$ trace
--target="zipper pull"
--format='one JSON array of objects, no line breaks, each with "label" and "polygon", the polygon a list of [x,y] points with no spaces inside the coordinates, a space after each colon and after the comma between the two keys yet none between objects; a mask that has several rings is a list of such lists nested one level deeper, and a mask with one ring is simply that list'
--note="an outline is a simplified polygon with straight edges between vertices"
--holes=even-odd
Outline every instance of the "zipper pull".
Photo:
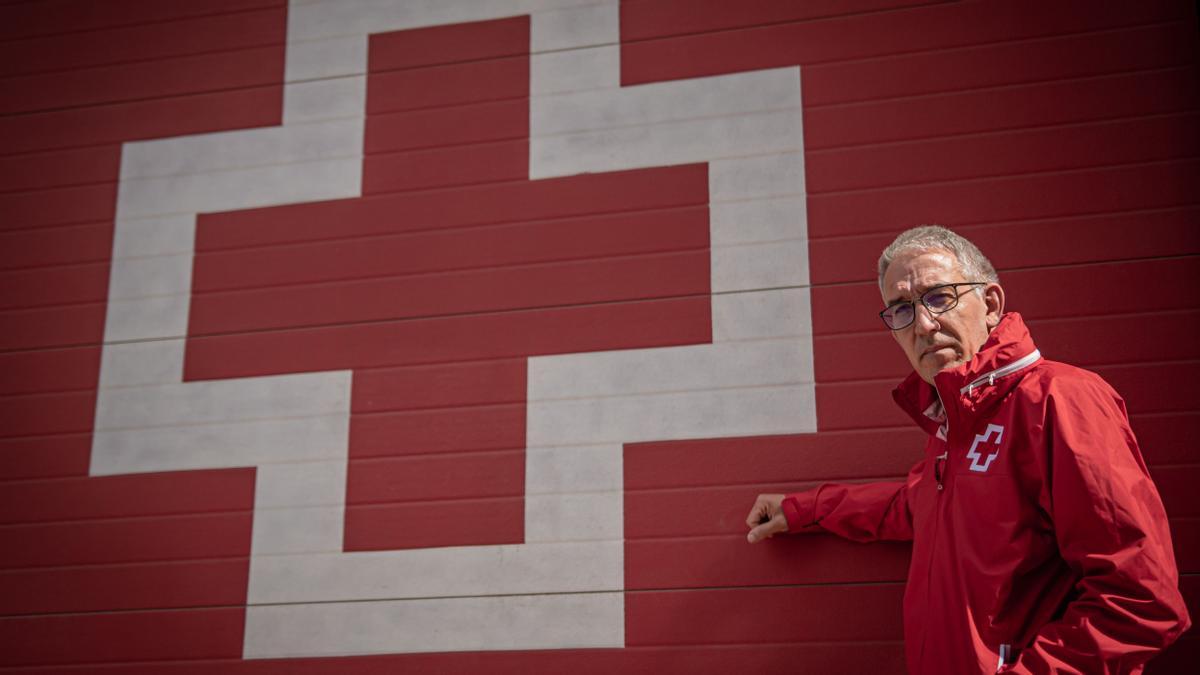
[{"label": "zipper pull", "polygon": [[943,462],[948,458],[948,451],[943,453],[935,458],[934,470],[936,483],[936,489],[940,492],[944,490],[944,486],[942,480],[942,475],[941,471]]}]

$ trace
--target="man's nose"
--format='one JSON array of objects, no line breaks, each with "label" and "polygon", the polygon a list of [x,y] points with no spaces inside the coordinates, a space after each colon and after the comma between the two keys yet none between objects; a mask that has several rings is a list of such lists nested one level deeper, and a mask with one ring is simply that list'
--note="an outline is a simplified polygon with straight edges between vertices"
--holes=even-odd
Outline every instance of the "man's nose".
[{"label": "man's nose", "polygon": [[919,334],[931,334],[940,329],[940,325],[931,311],[921,303],[916,303],[914,309],[915,314],[913,323],[915,331]]}]

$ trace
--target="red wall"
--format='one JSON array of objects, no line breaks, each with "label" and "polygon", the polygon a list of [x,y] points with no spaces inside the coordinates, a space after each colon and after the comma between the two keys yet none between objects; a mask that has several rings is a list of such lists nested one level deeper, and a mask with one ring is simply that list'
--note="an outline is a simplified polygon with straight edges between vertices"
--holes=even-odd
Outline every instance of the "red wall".
[{"label": "red wall", "polygon": [[[1189,2],[724,2],[717,0],[627,0],[620,5],[620,81],[625,86],[799,65],[802,88],[817,434],[631,443],[624,453],[625,648],[385,655],[295,660],[241,660],[256,474],[239,468],[88,478],[123,142],[281,124],[287,8],[277,0],[138,1],[33,0],[0,4],[0,663],[9,672],[134,672],[143,673],[476,671],[495,672],[772,672],[798,664],[817,672],[902,672],[899,604],[907,562],[905,545],[860,546],[820,536],[745,546],[744,513],[757,492],[799,489],[821,480],[900,476],[919,451],[920,436],[892,405],[888,391],[908,368],[875,317],[874,259],[900,228],[938,221],[975,240],[999,268],[1011,308],[1024,314],[1044,355],[1098,371],[1121,392],[1169,513],[1188,605],[1200,608],[1200,500],[1189,490],[1200,476],[1196,335],[1200,330],[1200,103],[1197,16]],[[523,542],[526,358],[546,354],[710,343],[706,171],[703,163],[528,181],[529,20],[515,18],[371,38],[361,198],[200,215],[183,378],[188,381],[342,369],[353,370],[345,551]],[[395,212],[436,212],[440,228],[491,222],[522,223],[520,247],[508,235],[444,241],[436,233],[390,252],[377,237],[396,233]],[[1200,643],[1191,633],[1153,664],[1150,673],[1191,672]],[[293,290],[289,285],[339,283],[372,263],[383,265],[376,280],[352,294]],[[497,261],[575,260],[549,271],[496,269]],[[416,275],[431,269],[470,272],[438,285]],[[444,447],[449,455],[410,457],[396,447]],[[434,317],[416,329],[372,321]],[[358,245],[321,244],[347,234],[362,238]],[[464,395],[460,378],[483,384]]]}]

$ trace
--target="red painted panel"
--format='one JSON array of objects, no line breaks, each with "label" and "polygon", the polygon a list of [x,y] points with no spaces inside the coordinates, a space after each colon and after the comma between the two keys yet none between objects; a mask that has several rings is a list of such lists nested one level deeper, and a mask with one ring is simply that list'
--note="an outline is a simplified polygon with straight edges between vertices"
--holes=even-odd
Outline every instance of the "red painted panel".
[{"label": "red painted panel", "polygon": [[107,263],[92,263],[88,264],[5,272],[0,272],[0,309],[41,307],[57,305],[106,301],[109,272]]},{"label": "red painted panel", "polygon": [[[685,490],[670,487],[657,490],[625,491],[625,537],[627,541],[646,540],[740,537],[744,540],[747,529],[744,521],[756,495],[762,493],[796,493],[814,488],[824,481],[810,482],[785,481],[777,479],[771,483],[712,487],[691,487]],[[914,462],[915,458],[895,476],[883,476],[878,479],[900,480]],[[905,455],[916,455],[920,450],[920,444],[903,449]]]},{"label": "red painted panel", "polygon": [[367,112],[369,116],[390,111],[411,110],[511,99],[522,99],[528,97],[529,57],[522,56],[370,74],[367,98]]},{"label": "red painted panel", "polygon": [[806,64],[802,74],[805,105],[813,106],[930,94],[1149,70],[1193,63],[1197,57],[1194,25],[1189,20],[1155,23],[1117,30],[1057,35],[1036,39],[973,45],[953,49],[897,54],[875,59]]},{"label": "red painted panel", "polygon": [[[1170,523],[1173,548],[1177,565],[1181,574],[1194,574],[1200,571],[1200,519],[1192,518],[1171,518]],[[1194,609],[1195,605],[1192,605],[1190,609]]]},{"label": "red painted panel", "polygon": [[0,118],[0,146],[7,153],[26,152],[218,131],[239,128],[276,125],[281,121],[283,85],[272,85],[257,88],[206,93],[163,99],[157,99]]},{"label": "red painted panel", "polygon": [[37,569],[0,572],[0,612],[7,616],[30,614],[113,611],[137,609],[187,608],[243,605],[246,601],[249,560],[245,557],[225,560],[186,561],[181,562]]},{"label": "red painted panel", "polygon": [[352,458],[383,457],[400,455],[523,448],[525,432],[525,405],[513,404],[354,415],[351,419],[350,436],[350,453]]},{"label": "red painted panel", "polygon": [[1173,159],[1184,159],[1200,155],[1200,112],[1110,121],[1073,126],[1020,130],[982,135],[975,135],[809,152],[805,157],[808,194],[914,185],[941,181],[1080,169]]},{"label": "red painted panel", "polygon": [[103,304],[71,306],[0,312],[0,351],[7,350],[65,347],[98,344],[102,338],[105,309]]},{"label": "red painted panel", "polygon": [[1193,159],[1125,166],[951,182],[925,185],[813,195],[808,198],[809,235],[815,237],[878,231],[882,224],[927,222],[934,217],[941,222],[961,225],[997,221],[1041,218],[1190,205],[1197,203],[1196,183],[1200,178],[1200,161]]},{"label": "red painted panel", "polygon": [[1151,469],[1151,475],[1159,491],[1168,515],[1174,518],[1195,518],[1200,515],[1200,494],[1197,494],[1196,485],[1200,483],[1200,464]]},{"label": "red painted panel", "polygon": [[178,472],[64,479],[6,484],[0,495],[0,523],[30,523],[48,521],[104,519],[109,518],[233,511],[246,509],[253,504],[255,472],[247,469],[223,469]]},{"label": "red painted panel", "polygon": [[105,221],[114,217],[117,186],[114,182],[94,185],[58,188],[43,191],[0,194],[0,229],[11,230],[53,225]]},{"label": "red painted panel", "polygon": [[355,281],[195,295],[191,304],[189,333],[196,336],[232,332],[459,315],[691,295],[708,295],[710,278],[708,250],[688,252],[498,268]]},{"label": "red painted panel", "polygon": [[91,431],[96,405],[96,394],[94,390],[71,392],[27,394],[2,398],[0,408],[0,437],[25,436]]},{"label": "red painted panel", "polygon": [[181,560],[224,557],[244,557],[249,555],[252,513],[248,510],[207,514],[0,526],[0,569],[152,561]]},{"label": "red painted panel", "polygon": [[369,70],[373,73],[383,71],[525,55],[529,53],[529,16],[519,16],[506,19],[428,27],[372,36],[369,45]]},{"label": "red painted panel", "polygon": [[[46,37],[0,43],[0,76],[81,68],[148,59],[158,59],[204,52],[227,51],[272,44],[281,44],[285,41],[286,9],[282,2],[258,3],[275,6],[264,9],[179,19],[157,23],[135,24],[85,32],[76,32]],[[120,8],[118,3],[108,3],[108,11]]]},{"label": "red painted panel", "polygon": [[142,23],[146,24],[214,14],[231,13],[259,8],[284,6],[284,0],[207,0],[203,4],[181,3],[164,3],[158,0],[125,0],[108,3],[102,8],[93,3],[74,0],[50,0],[45,2],[13,4],[0,10],[0,39],[6,40],[41,35],[91,30]]},{"label": "red painted panel", "polygon": [[82,69],[0,78],[0,114],[15,114],[144,99],[160,98],[223,90],[227,88],[246,88],[268,85],[281,79],[283,72],[283,51],[278,45],[231,51],[223,51]]},{"label": "red painted panel", "polygon": [[412,457],[389,457],[365,460],[352,460],[347,487],[347,504],[378,504],[390,502],[501,497],[522,497],[524,490],[525,453],[523,447],[512,450],[462,452],[446,455],[423,455]]},{"label": "red painted panel", "polygon": [[913,426],[912,419],[895,405],[891,393],[898,383],[897,379],[835,383],[816,383],[816,402],[818,426],[821,431],[826,431],[871,428],[908,428]]},{"label": "red painted panel", "polygon": [[425,548],[445,546],[518,544],[524,541],[524,496],[505,498],[431,501],[365,506],[347,506],[344,540],[344,550],[349,551],[380,550],[402,548]]},{"label": "red painted panel", "polygon": [[1182,112],[1195,109],[1200,93],[1195,65],[1142,72],[1006,87],[848,104],[806,107],[804,114],[805,147],[808,151],[859,144],[892,142],[957,134],[975,133]]},{"label": "red painted panel", "polygon": [[[905,582],[912,549],[908,543],[882,542],[863,544],[840,539],[830,535],[805,535],[773,538],[768,545],[747,544],[744,533],[721,536],[627,541],[625,545],[625,587],[630,590],[702,588],[745,586],[890,582]],[[743,512],[754,496],[746,492],[741,499]]]},{"label": "red painted panel", "polygon": [[624,487],[627,494],[649,489],[820,480],[836,480],[903,475],[919,459],[925,433],[911,425],[907,430],[861,430],[838,433],[805,434],[627,444],[624,451]]},{"label": "red painted panel", "polygon": [[5,663],[11,666],[197,659],[238,657],[241,653],[244,624],[244,608],[225,608],[77,614],[8,618],[0,622],[0,644],[6,645]]},{"label": "red painted panel", "polygon": [[357,325],[300,329],[275,332],[189,338],[185,362],[185,380],[217,379],[275,373],[298,372],[453,361],[625,348],[705,343],[711,340],[709,299],[705,297],[647,301]]},{"label": "red painted panel", "polygon": [[1194,439],[1200,436],[1200,413],[1191,411],[1183,413],[1171,413],[1134,415],[1130,420],[1146,462],[1151,466],[1190,463],[1197,461],[1196,447]]},{"label": "red painted panel", "polygon": [[[438,673],[442,675],[475,675],[482,672],[497,675],[526,675],[533,672],[568,673],[580,675],[687,673],[695,675],[727,675],[731,673],[764,673],[793,671],[798,664],[825,675],[860,675],[864,673],[904,673],[903,645],[897,640],[883,641],[816,643],[785,643],[742,645],[700,645],[624,648],[427,653],[294,659],[216,660],[120,665],[122,675],[343,675],[348,672],[364,675],[393,675],[397,673]],[[96,666],[69,670],[75,675],[110,675],[112,667]],[[8,671],[16,675],[31,675],[45,671],[21,668]]]},{"label": "red painted panel", "polygon": [[93,183],[115,183],[119,176],[120,149],[116,146],[99,146],[67,150],[11,156],[0,156],[0,184],[4,192],[30,190]]},{"label": "red painted panel", "polygon": [[[749,29],[725,30],[652,41],[623,42],[620,54],[623,85],[794,65],[876,57],[891,54],[1049,36],[1169,20],[1190,18],[1187,8],[1179,2],[1158,2],[1112,5],[1098,10],[1094,4],[1081,2],[1043,3],[1026,0],[1019,2],[966,4],[954,3],[914,8],[903,11],[871,13],[804,22],[788,22]],[[635,28],[623,20],[623,27]]]},{"label": "red painted panel", "polygon": [[802,3],[780,2],[729,3],[723,0],[625,0],[621,5],[621,36],[623,43],[696,33],[719,31],[790,22],[809,21],[846,15],[888,10],[937,3],[925,0],[808,0]]},{"label": "red painted panel", "polygon": [[85,389],[95,387],[100,363],[100,347],[84,347],[69,349],[0,353],[0,395]]},{"label": "red painted panel", "polygon": [[91,433],[8,439],[0,438],[0,480],[87,475],[91,448]]},{"label": "red painted panel", "polygon": [[67,263],[79,263],[106,260],[111,253],[113,225],[110,221],[79,225],[0,232],[0,269],[16,269]]},{"label": "red painted panel", "polygon": [[368,156],[364,160],[363,195],[412,190],[459,186],[507,181],[525,180],[528,175],[527,140],[495,142],[481,145],[460,146]]},{"label": "red painted panel", "polygon": [[351,412],[355,414],[429,407],[443,407],[503,403],[517,403],[523,401],[526,393],[526,359],[507,359],[502,360],[444,364],[425,366],[360,370],[355,372],[351,406]]},{"label": "red painted panel", "polygon": [[1193,377],[1200,377],[1200,362],[1195,361],[1183,362],[1174,362],[1097,367],[1092,369],[1107,381],[1124,399],[1130,414],[1141,414],[1171,412],[1188,412],[1200,409],[1200,394],[1195,387],[1164,384],[1169,383],[1191,383]]},{"label": "red painted panel", "polygon": [[[1161,210],[1100,214],[1041,220],[990,223],[982,225],[955,226],[955,230],[975,242],[1001,272],[1012,268],[1159,257],[1170,257],[1200,253],[1200,229],[1194,225],[1200,218],[1200,208],[1193,206]],[[876,280],[875,260],[897,233],[893,230],[881,234],[836,236],[810,240],[810,275],[814,284]],[[1030,242],[1047,241],[1070,243],[1066,246],[1030,246]]]},{"label": "red painted panel", "polygon": [[[370,115],[367,119],[363,153],[368,154],[442,146],[527,138],[529,130],[529,102],[522,98],[513,100],[458,106],[454,107]],[[521,92],[514,92],[514,96],[521,96]]]},{"label": "red painted panel", "polygon": [[198,217],[197,251],[287,243],[487,224],[515,223],[579,216],[594,218],[599,215],[688,206],[707,206],[707,164],[700,164],[576,176],[501,185],[489,185],[295,205],[203,215]]},{"label": "red painted panel", "polygon": [[197,254],[192,288],[197,292],[270,285],[382,276],[401,268],[416,273],[701,248],[709,246],[708,210],[706,205],[668,209],[521,222],[494,226],[411,232],[390,235],[330,240],[244,250],[222,250]]},{"label": "red painted panel", "polygon": [[[903,583],[844,586],[806,586],[760,589],[756,588],[710,589],[687,591],[639,592],[626,594],[626,644],[631,646],[654,645],[739,644],[807,641],[892,640],[901,638],[901,603]],[[803,611],[818,606],[822,611]]]}]

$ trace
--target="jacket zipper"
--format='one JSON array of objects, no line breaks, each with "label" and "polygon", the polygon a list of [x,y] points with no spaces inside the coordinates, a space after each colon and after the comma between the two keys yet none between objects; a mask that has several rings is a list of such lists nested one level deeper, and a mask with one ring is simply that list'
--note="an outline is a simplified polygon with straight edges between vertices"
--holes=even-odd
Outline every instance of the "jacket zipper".
[{"label": "jacket zipper", "polygon": [[1004,366],[996,369],[985,374],[960,389],[960,394],[965,394],[970,395],[973,389],[984,384],[993,385],[996,378],[1003,377],[1018,371],[1030,365],[1041,357],[1040,350],[1035,349],[1031,353]]}]

